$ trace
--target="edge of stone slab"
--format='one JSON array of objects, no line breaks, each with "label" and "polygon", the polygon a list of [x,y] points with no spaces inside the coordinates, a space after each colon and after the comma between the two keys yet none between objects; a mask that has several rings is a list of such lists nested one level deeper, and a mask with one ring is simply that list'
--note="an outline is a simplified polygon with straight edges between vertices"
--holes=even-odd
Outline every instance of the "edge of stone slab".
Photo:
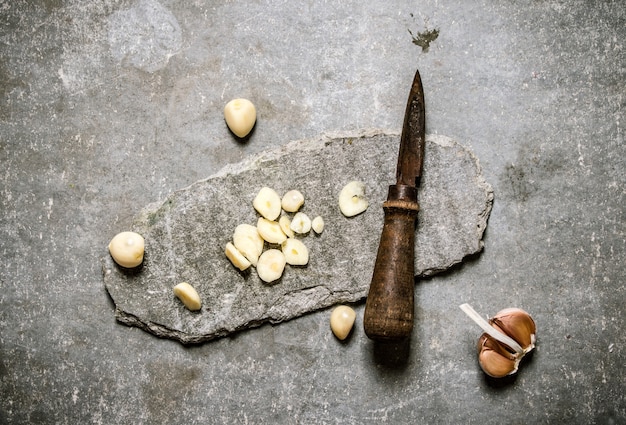
[{"label": "edge of stone slab", "polygon": [[223,177],[232,174],[236,174],[242,171],[254,168],[264,162],[270,160],[277,159],[293,151],[310,151],[319,149],[324,147],[326,143],[336,139],[343,139],[348,138],[359,139],[377,136],[399,136],[400,133],[388,130],[376,129],[368,129],[355,132],[329,132],[314,138],[295,140],[289,142],[279,147],[263,151],[252,157],[237,163],[229,164],[224,167],[213,175],[198,181],[203,182],[210,179],[218,177]]},{"label": "edge of stone slab", "polygon": [[[239,162],[226,165],[217,172],[205,178],[196,181],[167,195],[164,199],[146,205],[132,223],[136,226],[143,215],[160,207],[174,194],[204,183],[214,178],[234,175],[261,167],[267,161],[275,160],[294,151],[313,151],[322,149],[338,139],[360,139],[381,136],[399,136],[400,132],[380,129],[369,129],[356,132],[340,132],[326,133],[318,137],[291,141],[284,145],[255,154]],[[427,140],[440,146],[453,148],[458,147],[468,154],[475,166],[475,184],[482,189],[486,197],[483,210],[476,216],[478,224],[476,232],[479,246],[476,251],[461,258],[456,258],[442,268],[424,270],[418,277],[431,276],[444,271],[466,260],[466,258],[481,252],[484,246],[483,237],[491,211],[494,197],[491,185],[485,180],[479,160],[472,150],[467,146],[449,137],[435,134],[428,134]],[[266,323],[273,323],[273,320],[247,323],[236,329],[229,329],[217,330],[211,337],[190,335],[157,323],[142,321],[131,313],[124,312],[116,307],[115,312],[116,320],[126,325],[140,328],[159,337],[172,338],[172,333],[176,334],[173,338],[184,344],[192,344],[201,343],[250,328],[254,328]],[[324,309],[316,309],[309,314]]]},{"label": "edge of stone slab", "polygon": [[[235,334],[248,329],[257,328],[265,324],[276,324],[272,322],[260,320],[243,324],[235,329],[224,329],[218,330],[210,334],[191,334],[151,321],[143,321],[137,316],[119,309],[116,305],[115,310],[115,319],[119,322],[130,327],[136,327],[155,336],[161,338],[174,340],[186,345],[199,344],[207,342]],[[313,311],[306,314],[314,313]]]},{"label": "edge of stone slab", "polygon": [[357,139],[379,136],[400,136],[399,131],[379,129],[365,129],[360,131],[338,132],[328,132],[316,137],[312,138],[292,140],[281,146],[267,149],[255,154],[236,163],[231,163],[226,165],[216,172],[204,178],[197,180],[186,186],[175,190],[168,194],[163,199],[145,205],[142,209],[140,215],[157,209],[171,196],[175,193],[187,190],[196,185],[201,184],[213,179],[238,174],[244,171],[257,168],[263,163],[268,161],[277,159],[293,151],[312,151],[320,149],[333,140],[350,138]]},{"label": "edge of stone slab", "polygon": [[436,134],[428,134],[425,139],[445,147],[460,146],[463,150],[469,154],[476,166],[476,185],[485,191],[486,196],[484,208],[478,215],[477,237],[479,246],[475,252],[452,261],[441,268],[425,269],[418,277],[424,277],[433,276],[451,269],[453,267],[464,262],[467,258],[472,257],[482,252],[484,245],[484,235],[493,206],[494,198],[494,191],[492,186],[485,179],[480,161],[472,149],[454,139],[447,136]]}]

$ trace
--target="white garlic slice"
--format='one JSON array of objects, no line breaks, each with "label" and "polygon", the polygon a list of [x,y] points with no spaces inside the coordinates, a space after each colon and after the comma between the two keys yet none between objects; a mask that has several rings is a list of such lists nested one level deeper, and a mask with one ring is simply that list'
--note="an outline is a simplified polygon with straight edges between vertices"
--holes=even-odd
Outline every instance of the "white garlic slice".
[{"label": "white garlic slice", "polygon": [[311,228],[311,221],[309,217],[305,214],[301,212],[299,212],[294,215],[290,225],[290,229],[299,234],[305,234],[309,232]]},{"label": "white garlic slice", "polygon": [[353,217],[365,211],[369,205],[368,201],[365,196],[365,185],[359,181],[351,181],[343,187],[339,195],[339,206],[343,215],[347,217]]},{"label": "white garlic slice", "polygon": [[233,244],[238,251],[253,265],[256,266],[258,259],[262,252],[264,244],[264,241],[259,234],[256,227],[248,224],[240,224],[235,229],[233,236]]},{"label": "white garlic slice", "polygon": [[278,222],[268,220],[260,216],[257,223],[257,230],[259,234],[263,239],[269,243],[276,244],[280,244],[284,242],[287,238]]},{"label": "white garlic slice", "polygon": [[273,189],[266,187],[262,187],[253,201],[253,206],[260,215],[269,220],[275,220],[279,217],[281,210],[281,200],[278,194]]},{"label": "white garlic slice", "polygon": [[286,216],[281,216],[278,222],[284,234],[289,238],[293,238],[295,235],[293,231],[290,227],[291,223],[291,220]]},{"label": "white garlic slice", "polygon": [[286,259],[284,254],[279,249],[269,249],[262,253],[256,266],[256,269],[259,276],[264,282],[269,283],[279,279],[282,275],[286,264]]},{"label": "white garlic slice", "polygon": [[297,212],[300,207],[304,204],[304,196],[300,191],[296,190],[289,190],[283,197],[281,201],[281,205],[283,210],[287,212]]},{"label": "white garlic slice", "polygon": [[283,242],[282,247],[282,251],[286,259],[287,264],[298,266],[302,266],[307,264],[309,260],[309,253],[308,249],[303,242],[297,239],[289,238]]}]

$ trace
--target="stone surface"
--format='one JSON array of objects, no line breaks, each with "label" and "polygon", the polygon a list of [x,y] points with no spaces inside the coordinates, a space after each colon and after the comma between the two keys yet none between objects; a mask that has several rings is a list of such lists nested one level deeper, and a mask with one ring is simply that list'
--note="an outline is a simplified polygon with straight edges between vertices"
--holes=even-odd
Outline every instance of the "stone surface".
[{"label": "stone surface", "polygon": [[[320,1],[216,0],[0,0],[0,423],[15,424],[408,424],[625,424],[626,301],[626,146],[624,142],[626,9],[621,1],[573,0],[474,2],[455,0]],[[472,148],[496,194],[481,254],[415,285],[415,326],[409,345],[398,351],[373,344],[362,332],[363,302],[353,305],[358,317],[349,339],[339,342],[329,329],[329,308],[275,326],[268,324],[199,345],[184,345],[117,322],[114,305],[103,284],[101,259],[111,238],[131,224],[141,208],[245,158],[293,140],[310,139],[329,132],[377,128],[400,132],[409,86],[418,67],[425,89],[427,133],[447,135]],[[485,318],[506,307],[520,307],[532,314],[539,328],[535,355],[523,363],[517,378],[503,386],[486,381],[477,363],[475,344],[481,332],[457,306],[467,301]],[[252,137],[243,144],[231,137],[223,119],[223,104],[234,97],[249,97],[258,107],[258,122]],[[143,13],[143,24],[178,23],[181,44],[173,31],[112,44],[136,13]],[[120,58],[124,48],[141,53]]]},{"label": "stone surface", "polygon": [[[109,254],[103,257],[104,284],[116,305],[116,318],[123,323],[136,326],[162,337],[173,338],[185,343],[197,343],[267,322],[279,323],[334,304],[361,301],[367,294],[383,221],[382,205],[387,195],[387,187],[395,181],[399,136],[370,131],[366,134],[292,142],[282,148],[227,167],[216,175],[173,193],[163,202],[146,208],[131,227],[146,238],[146,255],[141,271],[130,273],[116,266]],[[420,209],[416,243],[415,271],[418,276],[428,276],[448,268],[482,249],[482,238],[492,206],[493,192],[482,176],[478,162],[470,150],[444,136],[428,136],[424,168],[419,194]],[[224,245],[231,240],[235,227],[241,223],[255,224],[258,216],[252,206],[252,201],[262,186],[272,187],[281,195],[292,189],[299,189],[305,196],[305,204],[300,210],[311,216],[321,215],[326,221],[325,231],[320,235],[310,234],[300,238],[310,250],[310,261],[306,267],[288,267],[279,281],[269,284],[263,283],[252,268],[242,274],[232,266],[223,253]],[[365,182],[370,208],[363,214],[348,219],[340,213],[337,203],[339,191],[350,179]],[[171,287],[184,280],[196,288],[204,302],[200,313],[189,312],[172,296]]]}]

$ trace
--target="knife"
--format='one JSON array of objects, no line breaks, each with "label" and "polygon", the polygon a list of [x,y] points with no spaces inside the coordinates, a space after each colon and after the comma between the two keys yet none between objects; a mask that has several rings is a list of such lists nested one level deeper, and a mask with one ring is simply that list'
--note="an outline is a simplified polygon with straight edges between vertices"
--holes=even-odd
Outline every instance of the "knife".
[{"label": "knife", "polygon": [[423,89],[419,71],[416,71],[408,99],[400,143],[396,176],[396,184],[389,186],[387,200],[383,203],[384,217],[383,227],[372,278],[367,298],[363,321],[365,333],[370,339],[382,341],[401,340],[411,335],[414,318],[414,254],[415,235],[419,205],[417,199],[417,191],[422,171],[425,142],[425,110]]}]

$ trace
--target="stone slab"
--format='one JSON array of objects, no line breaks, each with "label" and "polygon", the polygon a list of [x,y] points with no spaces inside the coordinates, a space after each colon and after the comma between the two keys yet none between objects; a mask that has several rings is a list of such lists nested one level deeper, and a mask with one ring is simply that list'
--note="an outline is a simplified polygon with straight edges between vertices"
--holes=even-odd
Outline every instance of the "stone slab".
[{"label": "stone slab", "polygon": [[[358,302],[366,297],[383,222],[382,204],[387,197],[387,187],[395,182],[399,135],[374,131],[356,135],[325,136],[318,139],[292,142],[281,148],[226,167],[217,174],[171,194],[164,202],[147,206],[135,220],[131,228],[146,237],[146,253],[143,268],[132,274],[117,267],[108,254],[102,258],[104,284],[115,304],[117,321],[139,327],[158,336],[175,339],[183,343],[198,343],[268,322],[279,323],[334,304]],[[483,248],[482,238],[492,206],[493,191],[482,175],[478,160],[469,149],[446,137],[431,135],[427,137],[424,170],[419,195],[421,209],[417,226],[415,268],[417,276],[428,276],[447,269]],[[239,272],[224,255],[223,250],[238,223],[256,224],[257,217],[251,201],[262,186],[273,187],[280,195],[290,189],[299,189],[307,200],[301,210],[311,217],[322,215],[327,226],[321,235],[311,233],[301,238],[310,250],[310,263],[305,267],[287,267],[278,283],[264,284],[253,270]],[[340,213],[337,203],[339,191],[351,179],[365,182],[370,206],[366,213],[347,219]],[[204,303],[200,312],[190,312],[173,296],[172,287],[183,280],[193,284]]]}]

